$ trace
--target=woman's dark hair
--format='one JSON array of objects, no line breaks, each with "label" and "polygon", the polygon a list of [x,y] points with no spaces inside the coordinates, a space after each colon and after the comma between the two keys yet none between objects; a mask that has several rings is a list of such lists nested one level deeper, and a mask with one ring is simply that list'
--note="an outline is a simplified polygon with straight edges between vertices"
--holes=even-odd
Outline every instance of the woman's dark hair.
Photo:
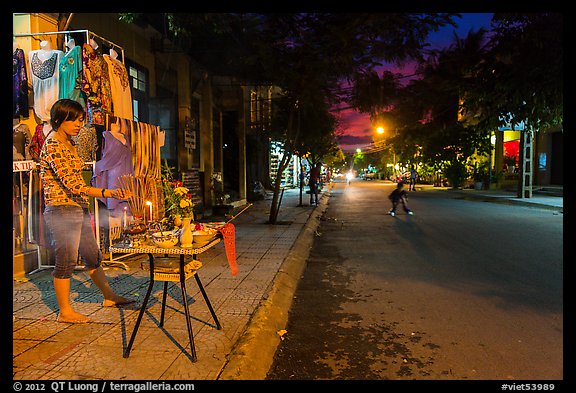
[{"label": "woman's dark hair", "polygon": [[53,130],[57,130],[64,121],[74,121],[80,118],[84,118],[85,114],[85,110],[79,102],[69,99],[60,99],[54,103],[51,109],[50,113],[51,117],[50,122]]}]

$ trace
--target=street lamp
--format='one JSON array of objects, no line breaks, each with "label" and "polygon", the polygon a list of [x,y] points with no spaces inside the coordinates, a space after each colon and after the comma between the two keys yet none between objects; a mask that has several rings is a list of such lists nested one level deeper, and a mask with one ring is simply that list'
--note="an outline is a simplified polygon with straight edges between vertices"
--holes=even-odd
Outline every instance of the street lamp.
[{"label": "street lamp", "polygon": [[381,135],[384,134],[384,128],[382,126],[378,126],[376,130],[377,133]]}]

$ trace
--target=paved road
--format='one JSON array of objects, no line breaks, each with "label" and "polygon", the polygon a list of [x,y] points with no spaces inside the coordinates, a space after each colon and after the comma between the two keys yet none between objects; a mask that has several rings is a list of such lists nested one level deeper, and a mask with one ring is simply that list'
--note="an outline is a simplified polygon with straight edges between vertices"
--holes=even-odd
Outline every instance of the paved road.
[{"label": "paved road", "polygon": [[562,296],[563,254],[563,215],[549,210],[450,198],[443,192],[430,191],[410,193],[409,203],[415,212],[414,217],[400,213],[395,217],[385,215],[390,206],[386,197],[392,190],[392,183],[356,181],[349,186],[341,182],[334,186],[328,207],[323,217],[290,313],[288,324],[267,379],[311,379],[528,380],[563,379],[563,300]]}]

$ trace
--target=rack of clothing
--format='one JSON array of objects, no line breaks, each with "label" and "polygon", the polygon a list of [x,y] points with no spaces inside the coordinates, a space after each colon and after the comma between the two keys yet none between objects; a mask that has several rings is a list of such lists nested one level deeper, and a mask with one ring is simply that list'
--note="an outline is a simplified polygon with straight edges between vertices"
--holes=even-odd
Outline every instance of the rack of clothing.
[{"label": "rack of clothing", "polygon": [[[16,104],[27,101],[28,90],[24,86],[23,79],[30,79],[34,96],[34,114],[44,122],[49,121],[49,112],[53,103],[60,98],[69,98],[79,101],[87,110],[87,120],[93,124],[103,124],[104,113],[110,113],[129,119],[133,119],[132,104],[128,73],[125,66],[125,56],[123,47],[88,30],[68,30],[62,31],[14,34],[14,91]],[[30,37],[40,41],[40,48],[28,51],[26,62],[24,51],[18,48],[17,38]],[[65,48],[52,48],[52,44],[48,38],[54,35],[65,35]],[[14,104],[13,117],[21,115],[27,117],[26,110],[20,105]],[[104,53],[99,42],[109,48],[109,53]],[[30,72],[27,74],[26,65]]]},{"label": "rack of clothing", "polygon": [[[132,104],[128,74],[124,65],[125,56],[123,47],[88,30],[50,31],[46,32],[13,34],[14,49],[13,53],[14,101],[13,116],[14,120],[30,119],[29,94],[34,96],[32,109],[35,117],[42,122],[34,127],[34,134],[29,138],[20,138],[15,146],[15,159],[19,158],[20,139],[25,140],[24,144],[26,155],[35,162],[39,162],[39,154],[50,128],[50,109],[58,99],[67,98],[78,101],[86,110],[87,124],[83,133],[83,147],[78,149],[85,161],[87,171],[91,172],[86,178],[90,182],[98,157],[98,146],[94,146],[97,133],[94,126],[103,127],[105,115],[116,110],[118,114],[133,119]],[[25,229],[27,233],[22,236],[28,243],[46,247],[50,241],[46,237],[42,218],[43,200],[38,169],[33,168],[27,174],[29,181],[20,181],[19,190],[23,190],[28,182],[27,195],[15,195],[15,205],[20,206],[17,212],[26,214],[25,224],[18,227],[19,233]],[[99,245],[102,249],[98,205],[97,201],[91,201],[95,234]],[[31,49],[27,54],[21,49],[18,41],[24,38],[30,38],[40,42],[39,49]],[[61,49],[52,47],[53,36],[64,35],[65,47]],[[38,269],[52,267],[51,265],[43,264],[39,252]],[[103,50],[97,41],[109,48],[109,54],[99,54]],[[110,89],[103,81],[107,81]]]}]

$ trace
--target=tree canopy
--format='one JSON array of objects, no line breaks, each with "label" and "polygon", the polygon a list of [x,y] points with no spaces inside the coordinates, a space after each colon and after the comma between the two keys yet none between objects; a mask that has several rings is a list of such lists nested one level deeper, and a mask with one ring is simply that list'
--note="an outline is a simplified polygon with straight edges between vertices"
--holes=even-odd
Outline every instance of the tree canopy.
[{"label": "tree canopy", "polygon": [[480,122],[486,127],[494,127],[527,122],[537,130],[561,125],[563,121],[563,15],[559,13],[496,13],[493,19],[489,50],[483,60],[479,62],[475,70],[475,83],[470,85],[467,91],[464,109],[477,114]]},{"label": "tree canopy", "polygon": [[482,30],[470,31],[464,39],[455,35],[451,46],[430,52],[428,57],[423,59],[417,69],[418,76],[405,86],[395,83],[400,76],[385,73],[381,76],[373,73],[365,76],[368,83],[356,84],[358,102],[352,101],[356,107],[369,114],[392,118],[393,127],[397,132],[388,140],[407,163],[419,153],[418,159],[435,166],[458,157],[465,159],[475,152],[487,152],[490,147],[488,135],[499,127],[528,123],[536,130],[563,125],[563,85],[562,14],[539,14],[494,14],[491,31]]}]

